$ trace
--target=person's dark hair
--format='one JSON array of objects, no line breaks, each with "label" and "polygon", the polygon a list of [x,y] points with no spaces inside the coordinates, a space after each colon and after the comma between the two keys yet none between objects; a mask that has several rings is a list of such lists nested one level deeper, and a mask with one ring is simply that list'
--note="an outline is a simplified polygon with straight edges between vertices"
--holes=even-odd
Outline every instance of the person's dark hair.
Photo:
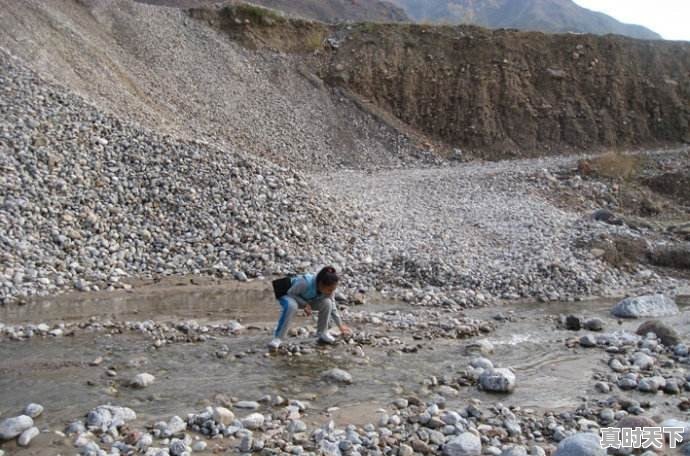
[{"label": "person's dark hair", "polygon": [[330,266],[326,266],[320,270],[316,277],[317,284],[322,284],[328,286],[336,284],[340,281],[335,268]]}]

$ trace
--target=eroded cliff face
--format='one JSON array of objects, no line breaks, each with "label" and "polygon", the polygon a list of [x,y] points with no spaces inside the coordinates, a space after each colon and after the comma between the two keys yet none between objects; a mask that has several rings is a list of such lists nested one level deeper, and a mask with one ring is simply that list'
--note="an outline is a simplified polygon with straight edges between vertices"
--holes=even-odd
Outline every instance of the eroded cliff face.
[{"label": "eroded cliff face", "polygon": [[650,145],[657,143],[690,141],[690,44],[673,42],[641,41],[614,36],[600,37],[589,35],[551,35],[511,31],[493,31],[472,27],[437,27],[410,25],[362,25],[334,31],[338,38],[337,48],[329,52],[327,62],[322,68],[322,76],[334,86],[342,85],[374,102],[411,126],[453,147],[466,148],[486,157],[527,156],[574,150]]},{"label": "eroded cliff face", "polygon": [[[249,17],[226,10],[217,13],[226,19],[218,21],[231,38],[254,48],[303,54],[306,66],[334,88],[345,89],[429,140],[453,148],[460,148],[476,156],[493,159],[587,150],[649,146],[690,141],[690,44],[678,42],[644,41],[621,37],[569,34],[557,35],[509,30],[494,31],[471,26],[438,26],[403,24],[364,24],[329,26],[315,22]],[[208,12],[202,15],[197,12],[192,16],[208,18]]]}]

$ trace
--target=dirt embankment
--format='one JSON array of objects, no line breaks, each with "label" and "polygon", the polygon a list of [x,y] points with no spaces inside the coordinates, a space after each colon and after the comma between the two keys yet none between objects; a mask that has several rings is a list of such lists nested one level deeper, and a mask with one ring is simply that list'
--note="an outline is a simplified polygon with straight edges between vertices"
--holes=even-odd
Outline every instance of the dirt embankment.
[{"label": "dirt embankment", "polygon": [[[608,148],[628,148],[690,141],[690,45],[678,42],[641,41],[617,36],[560,35],[504,30],[492,31],[470,26],[455,27],[402,24],[367,24],[331,26],[310,22],[299,22],[261,17],[248,18],[241,15],[223,23],[225,31],[252,47],[316,55],[312,62],[319,67],[318,74],[332,86],[345,88],[434,140],[484,158],[501,158]],[[192,15],[202,16],[198,10]]]},{"label": "dirt embankment", "polygon": [[458,147],[490,151],[503,155],[516,154],[527,155],[562,150],[563,146],[578,149],[643,145],[659,142],[690,141],[690,44],[638,41],[624,38],[495,31],[461,27],[392,26],[377,27],[360,26],[333,55],[327,71],[330,80],[338,81],[389,110],[404,121],[436,138]]}]

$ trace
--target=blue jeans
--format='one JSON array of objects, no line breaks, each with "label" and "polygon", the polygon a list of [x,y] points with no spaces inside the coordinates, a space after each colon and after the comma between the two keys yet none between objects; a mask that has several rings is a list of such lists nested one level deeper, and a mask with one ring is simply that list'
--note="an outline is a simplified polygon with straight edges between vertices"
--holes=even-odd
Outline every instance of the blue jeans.
[{"label": "blue jeans", "polygon": [[[282,307],[281,314],[274,332],[274,337],[283,339],[292,320],[297,311],[300,307],[295,299],[286,295],[277,300]],[[318,312],[317,334],[323,334],[328,328],[329,320],[335,305],[331,298],[324,298],[310,303],[312,310]]]}]

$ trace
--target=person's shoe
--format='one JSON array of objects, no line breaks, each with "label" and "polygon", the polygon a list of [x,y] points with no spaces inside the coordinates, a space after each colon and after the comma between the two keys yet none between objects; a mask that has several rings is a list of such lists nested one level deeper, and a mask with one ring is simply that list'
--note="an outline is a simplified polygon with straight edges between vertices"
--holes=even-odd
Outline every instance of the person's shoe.
[{"label": "person's shoe", "polygon": [[327,332],[326,332],[319,334],[317,341],[318,343],[331,345],[335,343],[336,339],[331,335]]},{"label": "person's shoe", "polygon": [[273,338],[269,344],[268,345],[269,349],[273,350],[277,350],[281,345],[281,340],[278,338]]}]

